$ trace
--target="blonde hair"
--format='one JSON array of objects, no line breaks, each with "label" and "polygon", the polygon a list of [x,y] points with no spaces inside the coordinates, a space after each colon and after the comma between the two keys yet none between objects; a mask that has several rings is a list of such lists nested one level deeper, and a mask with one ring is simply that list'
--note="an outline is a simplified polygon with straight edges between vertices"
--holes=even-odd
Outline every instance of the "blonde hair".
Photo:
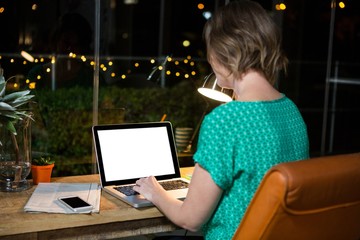
[{"label": "blonde hair", "polygon": [[269,82],[273,85],[275,84],[279,71],[283,69],[286,71],[287,59],[283,54],[281,50],[281,35],[275,23],[269,15],[258,3],[247,0],[242,0],[238,1],[233,1],[218,10],[211,19],[209,19],[204,28],[204,36],[206,44],[208,57],[209,62],[213,58],[237,77],[251,69],[261,72]]}]

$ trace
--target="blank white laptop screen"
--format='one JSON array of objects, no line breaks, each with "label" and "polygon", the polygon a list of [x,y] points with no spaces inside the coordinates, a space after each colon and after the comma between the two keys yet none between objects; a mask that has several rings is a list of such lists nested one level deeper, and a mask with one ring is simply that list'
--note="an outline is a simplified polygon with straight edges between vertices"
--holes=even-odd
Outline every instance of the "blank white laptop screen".
[{"label": "blank white laptop screen", "polygon": [[166,126],[157,126],[159,127],[141,128],[133,128],[98,130],[98,138],[101,151],[105,182],[140,178],[150,176],[159,176],[173,174],[175,173],[172,154]]}]

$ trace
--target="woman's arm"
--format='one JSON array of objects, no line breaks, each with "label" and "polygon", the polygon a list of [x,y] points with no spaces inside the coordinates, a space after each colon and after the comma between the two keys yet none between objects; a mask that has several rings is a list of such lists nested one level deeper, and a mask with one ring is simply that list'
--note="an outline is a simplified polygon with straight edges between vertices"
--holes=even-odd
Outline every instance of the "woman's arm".
[{"label": "woman's arm", "polygon": [[185,229],[192,231],[196,231],[200,229],[201,225],[207,221],[213,213],[217,205],[222,193],[222,189],[215,184],[209,173],[198,164],[196,164],[194,170],[186,199],[181,201],[170,196],[160,185],[154,177],[142,178],[137,181],[134,190],[138,192],[153,203],[166,216],[175,224]]}]

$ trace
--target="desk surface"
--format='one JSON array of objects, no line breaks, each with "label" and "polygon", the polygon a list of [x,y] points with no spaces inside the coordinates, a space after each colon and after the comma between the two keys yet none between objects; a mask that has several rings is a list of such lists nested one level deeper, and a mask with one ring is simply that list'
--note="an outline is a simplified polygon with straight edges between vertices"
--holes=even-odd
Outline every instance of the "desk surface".
[{"label": "desk surface", "polygon": [[[159,212],[157,208],[153,207],[138,209],[134,208],[104,192],[103,191],[101,196],[100,213],[90,214],[63,214],[41,213],[26,213],[23,209],[26,203],[35,189],[35,185],[27,191],[11,193],[0,192],[0,209],[1,213],[0,228],[0,238],[9,239],[76,239],[105,239],[148,234],[175,230],[177,227],[173,224]],[[51,179],[53,182],[99,182],[99,175],[85,175],[81,176],[61,177]],[[192,173],[192,168],[181,168],[182,176],[187,176]]]}]

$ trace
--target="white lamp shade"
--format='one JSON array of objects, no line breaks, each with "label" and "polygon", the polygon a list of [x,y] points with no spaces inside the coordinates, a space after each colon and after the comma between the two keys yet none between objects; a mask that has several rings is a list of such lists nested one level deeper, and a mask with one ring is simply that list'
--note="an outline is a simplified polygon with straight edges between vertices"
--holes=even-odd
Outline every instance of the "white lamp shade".
[{"label": "white lamp shade", "polygon": [[216,75],[212,73],[205,78],[205,81],[202,87],[198,88],[198,92],[205,96],[214,100],[220,101],[223,102],[229,102],[233,100],[232,95],[233,95],[233,91],[229,89],[222,88],[218,85],[217,84],[217,80]]}]

